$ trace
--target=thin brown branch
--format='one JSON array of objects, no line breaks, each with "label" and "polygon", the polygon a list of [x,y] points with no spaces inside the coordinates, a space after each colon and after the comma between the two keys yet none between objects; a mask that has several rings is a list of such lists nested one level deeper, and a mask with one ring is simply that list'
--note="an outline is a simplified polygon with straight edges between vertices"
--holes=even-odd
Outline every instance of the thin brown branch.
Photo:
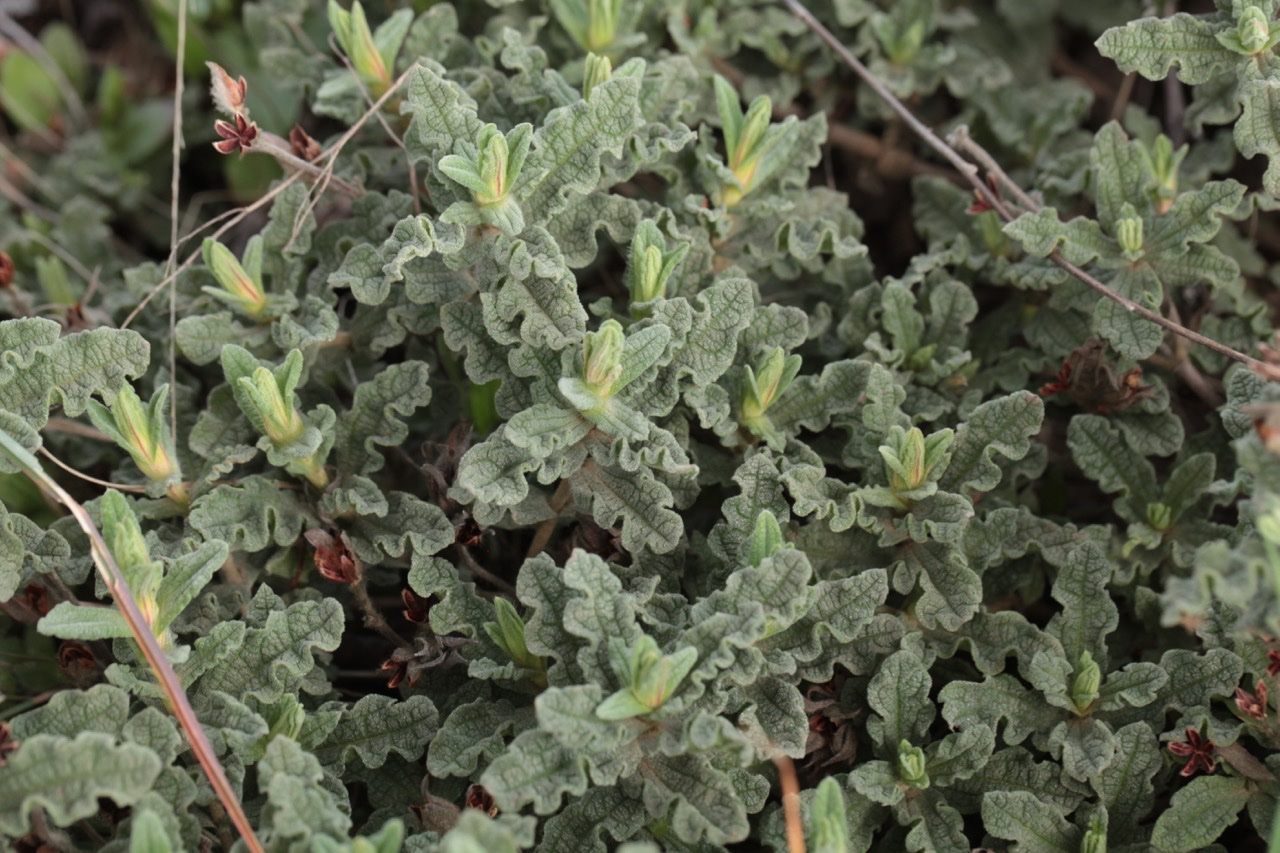
[{"label": "thin brown branch", "polygon": [[392,629],[370,598],[367,589],[367,581],[362,575],[359,580],[349,586],[351,590],[356,603],[364,618],[364,625],[379,634],[394,646],[402,648],[411,649],[411,644]]},{"label": "thin brown branch", "polygon": [[466,547],[459,546],[458,551],[464,563],[473,576],[485,581],[502,592],[518,600],[517,591],[512,584],[494,574],[479,563]]},{"label": "thin brown branch", "polygon": [[[972,185],[977,195],[1008,222],[1016,217],[1006,204],[982,182],[977,165],[962,157],[958,151],[939,137],[923,123],[822,24],[797,0],[781,0],[784,4],[842,59],[925,143],[956,168]],[[1265,378],[1275,378],[1276,372],[1263,362],[1235,350],[1172,321],[1117,293],[1093,276],[1068,261],[1056,251],[1048,256],[1049,260],[1103,296],[1120,304],[1127,310],[1152,322],[1166,330],[1246,365]],[[1029,196],[1019,189],[1014,198],[1031,202]],[[993,174],[998,180],[1003,172],[997,168]],[[1005,175],[1001,183],[1012,181]]]},{"label": "thin brown branch", "polygon": [[904,179],[920,176],[939,177],[958,184],[965,184],[964,180],[953,171],[942,168],[916,157],[907,150],[891,148],[874,135],[836,122],[828,124],[828,140],[831,145],[859,157],[874,161],[877,169],[884,177],[892,179]]},{"label": "thin brown branch", "polygon": [[571,497],[571,487],[568,479],[563,479],[560,483],[549,502],[554,516],[543,521],[537,529],[526,553],[526,558],[534,557],[545,549],[558,522],[560,513],[568,503]]}]

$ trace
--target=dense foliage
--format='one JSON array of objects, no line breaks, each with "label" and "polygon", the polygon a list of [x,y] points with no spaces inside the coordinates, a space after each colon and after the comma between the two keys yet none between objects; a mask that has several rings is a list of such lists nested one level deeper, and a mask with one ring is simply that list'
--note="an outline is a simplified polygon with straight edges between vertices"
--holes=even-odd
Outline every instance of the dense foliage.
[{"label": "dense foliage", "polygon": [[[814,12],[898,99],[982,167],[990,188],[980,196],[784,5],[762,0],[505,0],[325,5],[309,0],[151,2],[149,53],[91,52],[93,33],[31,14],[24,31],[1,9],[0,105],[14,135],[0,147],[0,424],[11,446],[37,450],[101,531],[147,629],[169,661],[259,840],[241,841],[173,715],[81,522],[31,487],[22,453],[6,450],[0,488],[0,597],[5,611],[0,834],[27,849],[421,851],[787,850],[783,784],[798,775],[801,825],[813,851],[1182,851],[1262,848],[1276,816],[1280,762],[1280,401],[1270,313],[1280,254],[1280,25],[1276,0],[1222,0],[1156,19],[1134,0],[815,1]],[[172,247],[166,202],[173,99],[154,80],[181,44],[188,87],[181,108],[183,230]],[[1132,310],[1133,304],[1226,345],[1227,353],[1193,345]]]}]

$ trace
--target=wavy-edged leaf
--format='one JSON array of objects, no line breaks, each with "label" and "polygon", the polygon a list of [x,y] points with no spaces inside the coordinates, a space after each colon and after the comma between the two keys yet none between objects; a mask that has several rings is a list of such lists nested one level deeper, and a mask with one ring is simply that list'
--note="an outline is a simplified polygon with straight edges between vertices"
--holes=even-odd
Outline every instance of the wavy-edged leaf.
[{"label": "wavy-edged leaf", "polygon": [[532,716],[524,709],[518,711],[508,700],[484,698],[458,706],[452,711],[430,741],[427,754],[427,769],[435,777],[461,776],[465,778],[473,774],[481,762],[487,764],[503,752],[506,737],[532,723]]},{"label": "wavy-edged leaf", "polygon": [[587,790],[588,782],[584,756],[566,747],[552,734],[537,728],[520,734],[509,745],[506,752],[493,761],[482,775],[480,781],[504,810],[514,811],[531,804],[536,814],[550,814],[558,809],[563,795],[581,796]]},{"label": "wavy-edged leaf", "polygon": [[627,472],[600,465],[584,470],[582,479],[592,498],[592,510],[596,523],[607,528],[621,520],[623,546],[634,553],[646,547],[658,554],[670,552],[679,544],[684,532],[683,520],[671,509],[674,499],[670,490],[645,469]]},{"label": "wavy-edged leaf", "polygon": [[590,98],[553,110],[534,134],[533,146],[514,191],[520,199],[527,220],[534,222],[549,218],[568,206],[570,194],[583,195],[596,189],[602,175],[600,159],[604,151],[619,157],[625,144],[642,122],[639,111],[640,79],[620,75],[592,89]]},{"label": "wavy-edged leaf", "polygon": [[936,713],[935,705],[929,700],[931,682],[927,665],[917,644],[911,644],[891,655],[882,663],[867,689],[867,703],[877,713],[867,721],[868,734],[891,754],[896,754],[901,740],[918,745],[932,723]]},{"label": "wavy-edged leaf", "polygon": [[1202,18],[1185,13],[1178,13],[1166,18],[1145,17],[1105,31],[1096,43],[1099,52],[1115,61],[1122,71],[1135,71],[1150,80],[1162,80],[1174,66],[1179,80],[1189,84],[1201,84],[1243,62],[1244,58],[1230,50],[1217,40],[1215,28]]},{"label": "wavy-edged leaf", "polygon": [[1104,491],[1110,493],[1121,492],[1121,499],[1116,503],[1117,512],[1130,521],[1144,521],[1146,516],[1146,507],[1158,499],[1154,469],[1146,458],[1133,452],[1124,442],[1119,432],[1103,417],[1095,415],[1078,415],[1072,418],[1068,430],[1068,442],[1073,458],[1087,476],[1095,480]]},{"label": "wavy-edged leaf", "polygon": [[274,703],[283,693],[301,688],[315,666],[314,651],[334,651],[341,640],[344,621],[342,605],[332,598],[321,601],[302,601],[268,614],[262,627],[247,629],[242,645],[216,667],[203,674],[199,687],[201,692],[220,691],[236,697],[251,696],[264,703]]},{"label": "wavy-edged leaf", "polygon": [[1154,802],[1152,778],[1164,766],[1159,745],[1153,732],[1145,723],[1135,722],[1115,731],[1116,754],[1113,761],[1089,781],[1109,815],[1109,840],[1121,843],[1140,838],[1139,822],[1150,812]]},{"label": "wavy-edged leaf", "polygon": [[417,761],[436,733],[440,716],[428,696],[416,695],[399,702],[387,696],[372,694],[343,709],[338,723],[315,753],[322,763],[344,765],[354,756],[367,768],[380,768],[384,763],[392,751],[408,761]]},{"label": "wavy-edged leaf", "polygon": [[0,322],[0,350],[5,352],[3,367],[0,371],[0,408],[24,419],[33,428],[40,429],[46,424],[51,406],[60,403],[66,415],[74,417],[84,413],[92,395],[97,394],[110,404],[121,385],[128,379],[142,376],[149,366],[151,346],[136,331],[102,328],[61,336],[61,326],[53,321],[40,318],[26,318]]},{"label": "wavy-edged leaf", "polygon": [[115,736],[120,735],[128,717],[129,699],[125,692],[111,685],[99,684],[85,690],[68,690],[55,693],[44,706],[15,716],[9,721],[13,738],[21,743],[39,734],[73,737],[81,732],[92,731]]},{"label": "wavy-edged leaf", "polygon": [[304,526],[313,523],[309,511],[295,492],[281,488],[262,475],[243,478],[238,485],[221,485],[193,502],[189,517],[191,525],[207,539],[224,541],[232,550],[259,552],[273,544],[280,547],[290,546],[298,539]]},{"label": "wavy-edged leaf", "polygon": [[1215,776],[1197,776],[1174,794],[1169,806],[1156,821],[1150,843],[1164,853],[1189,853],[1212,844],[1228,826],[1234,823],[1251,795],[1248,783],[1243,777]]},{"label": "wavy-edged leaf", "polygon": [[1052,591],[1053,598],[1063,605],[1063,611],[1051,619],[1046,630],[1061,641],[1069,663],[1077,667],[1083,653],[1087,651],[1100,666],[1105,668],[1107,659],[1106,638],[1119,624],[1119,612],[1106,589],[1111,577],[1112,566],[1100,548],[1092,542],[1083,542],[1069,557],[1059,572]]},{"label": "wavy-edged leaf", "polygon": [[350,410],[341,416],[337,421],[338,436],[334,444],[335,459],[339,470],[360,474],[367,474],[381,469],[385,461],[377,446],[395,447],[400,445],[409,433],[404,419],[429,403],[431,396],[428,366],[418,360],[384,366],[376,376],[359,384],[356,388]]},{"label": "wavy-edged leaf", "polygon": [[1036,395],[1025,391],[986,401],[978,406],[957,429],[950,462],[939,483],[940,490],[965,494],[971,491],[988,492],[995,488],[1003,475],[993,458],[997,453],[1011,461],[1021,460],[1030,450],[1030,438],[1039,431],[1044,413],[1043,401]]},{"label": "wavy-edged leaf", "polygon": [[120,806],[128,806],[149,792],[161,769],[160,760],[152,750],[132,743],[117,744],[113,736],[88,731],[71,738],[40,734],[25,741],[0,771],[0,830],[17,837],[28,832],[28,817],[35,808],[42,808],[49,821],[57,826],[65,826],[99,812],[98,798],[107,797]]},{"label": "wavy-edged leaf", "polygon": [[1045,807],[1044,803],[1033,793],[1025,791],[997,791],[989,791],[982,800],[982,818],[986,831],[994,836],[1016,842],[1012,849],[1026,853],[1078,853],[1080,846],[1080,831],[1068,823],[1062,813]]}]

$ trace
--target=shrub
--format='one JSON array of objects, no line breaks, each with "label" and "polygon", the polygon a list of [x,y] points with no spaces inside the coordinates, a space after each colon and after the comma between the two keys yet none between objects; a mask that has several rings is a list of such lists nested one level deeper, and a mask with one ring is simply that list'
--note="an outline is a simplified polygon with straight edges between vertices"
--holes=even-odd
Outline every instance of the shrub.
[{"label": "shrub", "polygon": [[[1275,272],[1277,2],[1218,1],[1214,12],[1141,18],[1138,3],[821,3],[821,24],[788,3],[573,0],[379,4],[261,0],[152,10],[155,29],[182,54],[189,81],[212,79],[214,113],[177,94],[185,136],[182,192],[228,186],[245,205],[185,236],[156,210],[170,102],[124,96],[131,68],[105,68],[90,107],[85,49],[66,26],[16,41],[0,62],[1,106],[22,137],[5,149],[0,384],[0,593],[6,616],[0,832],[32,848],[166,850],[237,849],[391,851],[795,850],[798,832],[820,851],[1185,851],[1257,844],[1275,825],[1280,655],[1280,356],[1265,346]],[[37,449],[75,474],[45,474]]]}]

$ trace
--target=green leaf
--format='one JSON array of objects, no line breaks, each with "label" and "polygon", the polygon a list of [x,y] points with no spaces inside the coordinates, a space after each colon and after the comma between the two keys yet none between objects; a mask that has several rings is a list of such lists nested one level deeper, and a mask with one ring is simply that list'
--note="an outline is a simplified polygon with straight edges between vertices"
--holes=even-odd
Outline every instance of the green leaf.
[{"label": "green leaf", "polygon": [[577,281],[565,264],[558,245],[546,230],[538,225],[529,225],[520,239],[505,243],[500,240],[494,256],[503,269],[495,291],[481,293],[484,322],[491,335],[500,343],[509,344],[519,342],[561,350],[582,340],[585,330],[587,316],[577,292]]},{"label": "green leaf", "polygon": [[1107,591],[1112,569],[1111,564],[1098,546],[1086,541],[1070,554],[1053,587],[1052,597],[1063,606],[1063,611],[1051,619],[1046,630],[1062,642],[1067,661],[1077,668],[1084,652],[1088,652],[1105,670],[1107,658],[1106,638],[1119,624],[1118,610]]},{"label": "green leaf", "polygon": [[39,620],[37,627],[41,633],[66,639],[87,640],[97,640],[132,637],[132,632],[123,615],[112,606],[94,606],[61,602],[51,609],[49,613]]},{"label": "green leaf", "polygon": [[515,190],[528,221],[536,222],[548,219],[569,205],[569,195],[583,195],[597,188],[601,175],[600,157],[606,152],[619,157],[624,145],[642,122],[639,112],[640,79],[634,77],[616,77],[594,88],[589,99],[552,110],[534,135],[533,147]]},{"label": "green leaf", "polygon": [[894,575],[894,587],[901,592],[909,592],[918,583],[922,592],[915,605],[915,614],[926,627],[956,632],[978,612],[982,599],[982,584],[979,576],[967,566],[963,554],[956,549],[936,541],[928,541],[905,548],[904,559]]},{"label": "green leaf", "polygon": [[1269,161],[1263,180],[1264,189],[1273,196],[1280,195],[1280,135],[1276,125],[1280,120],[1280,82],[1268,77],[1263,79],[1250,80],[1242,85],[1239,91],[1243,106],[1243,111],[1233,127],[1233,134],[1237,148],[1244,157],[1251,158],[1260,153],[1265,154]]},{"label": "green leaf", "polygon": [[1106,723],[1091,717],[1077,718],[1073,717],[1060,724],[1050,733],[1049,742],[1051,753],[1057,756],[1060,752],[1064,773],[1068,776],[1082,782],[1098,774],[1113,762],[1117,749],[1113,735]]},{"label": "green leaf", "polygon": [[243,644],[217,666],[204,674],[200,683],[200,692],[221,691],[231,696],[251,696],[264,703],[273,703],[284,693],[303,686],[316,664],[313,651],[334,651],[340,642],[344,620],[342,607],[336,599],[329,598],[322,601],[302,601],[269,613],[262,626],[247,629]]},{"label": "green leaf", "polygon": [[679,515],[670,509],[674,500],[670,490],[645,469],[628,472],[597,464],[590,469],[584,469],[583,482],[589,488],[592,501],[592,512],[596,523],[606,528],[621,520],[623,546],[633,552],[646,548],[660,554],[673,550],[683,538],[683,523]]},{"label": "green leaf", "polygon": [[[1109,298],[1100,298],[1094,308],[1092,325],[1096,333],[1110,343],[1116,351],[1127,358],[1142,359],[1150,357],[1162,343],[1165,333],[1161,327],[1131,311],[1125,306]],[[1147,267],[1118,269],[1110,278],[1109,284],[1116,293],[1134,302],[1158,312],[1163,296],[1163,287],[1155,272]]]},{"label": "green leaf", "polygon": [[35,735],[25,742],[0,771],[0,830],[17,837],[28,832],[28,818],[33,809],[42,808],[50,822],[57,826],[67,826],[80,819],[90,817],[99,811],[98,797],[107,797],[120,806],[129,806],[150,790],[161,768],[159,759],[150,749],[130,743],[117,744],[114,737],[97,732],[82,732],[73,739],[50,735]]},{"label": "green leaf", "polygon": [[550,814],[558,809],[563,795],[581,796],[587,789],[588,783],[584,756],[566,747],[551,733],[536,729],[521,733],[511,743],[504,754],[495,759],[484,772],[480,781],[504,810],[516,810],[531,804],[536,814]]},{"label": "green leaf", "polygon": [[67,416],[76,417],[85,412],[92,395],[100,395],[109,406],[120,386],[129,379],[141,376],[149,366],[150,348],[146,340],[135,331],[103,328],[61,336],[61,325],[48,319],[28,318],[0,322],[0,348],[4,351],[0,364],[0,408],[19,416],[37,430],[47,423],[50,407],[59,403]]},{"label": "green leaf", "polygon": [[458,706],[450,714],[430,741],[427,754],[427,769],[435,777],[460,776],[466,778],[473,774],[480,762],[489,763],[501,753],[505,745],[504,737],[523,727],[524,712],[519,712],[505,699],[495,700],[485,698]]},{"label": "green leaf", "polygon": [[410,128],[405,137],[406,147],[414,163],[424,160],[435,161],[452,152],[457,142],[463,140],[470,142],[476,138],[483,124],[476,115],[475,104],[458,83],[445,79],[433,69],[420,65],[411,72],[404,89],[405,95],[402,112],[412,117]]},{"label": "green leaf", "polygon": [[1137,722],[1126,726],[1115,732],[1116,753],[1113,761],[1090,781],[1108,815],[1110,829],[1108,836],[1111,841],[1122,843],[1140,838],[1139,822],[1150,812],[1154,801],[1152,778],[1164,766],[1159,744],[1150,728],[1145,723]]},{"label": "green leaf", "polygon": [[258,552],[273,544],[280,547],[292,546],[299,537],[304,527],[314,523],[307,508],[298,498],[295,492],[279,488],[273,481],[261,476],[251,476],[240,480],[241,485],[221,485],[193,502],[189,517],[191,525],[207,539],[224,541],[231,550]]},{"label": "green leaf", "polygon": [[385,460],[375,446],[396,447],[401,445],[410,431],[403,420],[430,402],[431,389],[428,383],[429,372],[426,364],[417,360],[385,366],[373,379],[362,382],[356,387],[350,410],[337,420],[338,435],[334,443],[335,459],[340,471],[367,474],[381,469]]},{"label": "green leaf", "polygon": [[1105,31],[1096,43],[1099,51],[1116,62],[1123,72],[1135,71],[1150,80],[1162,80],[1172,67],[1176,67],[1178,79],[1187,84],[1201,84],[1239,64],[1243,58],[1222,45],[1217,39],[1214,27],[1204,19],[1185,13],[1178,13],[1166,18],[1145,17]]},{"label": "green leaf", "polygon": [[673,757],[655,755],[639,769],[646,782],[646,801],[667,810],[666,803],[675,802],[670,814],[671,826],[677,838],[692,844],[704,837],[713,845],[746,839],[750,829],[747,817],[746,800],[731,783],[729,775],[711,766],[704,756],[687,754]]},{"label": "green leaf", "polygon": [[[343,709],[340,720],[316,752],[318,758],[326,764],[343,765],[355,755],[366,768],[381,768],[392,751],[410,761],[417,761],[437,731],[438,711],[427,696],[416,695],[402,701],[375,694],[365,696],[352,705]],[[330,703],[324,707],[331,709],[337,703]]]},{"label": "green leaf", "polygon": [[1212,844],[1228,826],[1234,823],[1250,796],[1249,784],[1241,777],[1201,776],[1193,779],[1174,794],[1167,810],[1156,820],[1150,843],[1164,853],[1189,853]]},{"label": "green leaf", "polygon": [[1045,807],[1044,803],[1031,791],[989,791],[982,799],[982,818],[986,831],[994,836],[1016,842],[1012,849],[1029,853],[1080,853],[1080,831],[1069,824],[1062,813]]},{"label": "green leaf", "polygon": [[[45,530],[24,515],[9,511],[0,502],[0,601],[10,600],[25,576],[59,571],[69,563],[71,556],[70,546],[62,535],[52,530]],[[19,427],[12,432],[26,432],[31,428],[19,421],[13,425]],[[12,491],[3,497],[16,508],[18,503]],[[0,415],[0,430],[8,426],[3,422],[12,415]],[[30,432],[36,444],[40,441],[38,433]],[[24,479],[13,482],[20,483],[30,482]],[[26,446],[19,436],[13,437]],[[30,491],[36,492],[33,484]],[[32,451],[36,447],[26,447]]]},{"label": "green leaf", "polygon": [[989,676],[982,682],[953,681],[942,688],[939,697],[943,704],[943,716],[951,726],[960,728],[979,723],[996,727],[1002,718],[1008,721],[1003,733],[1004,742],[1013,745],[1020,743],[1031,733],[1049,731],[1062,716],[1062,711],[1046,704],[1043,697],[1028,689],[1015,677],[1005,674]]},{"label": "green leaf", "polygon": [[913,643],[889,656],[882,664],[868,686],[867,701],[876,714],[867,721],[867,733],[885,749],[896,752],[900,742],[920,743],[934,718],[936,711],[929,697],[931,683],[926,662],[919,647]]},{"label": "green leaf", "polygon": [[1020,392],[988,401],[978,406],[957,429],[950,463],[939,483],[940,490],[964,494],[970,491],[988,492],[994,489],[1002,477],[1001,469],[992,458],[998,453],[1011,462],[1022,459],[1030,449],[1029,438],[1039,431],[1044,413],[1043,403],[1038,396],[1029,392]]},{"label": "green leaf", "polygon": [[539,849],[551,853],[604,853],[607,849],[602,837],[606,833],[613,839],[618,841],[633,837],[646,822],[647,816],[642,803],[614,788],[594,787],[547,821]]},{"label": "green leaf", "polygon": [[797,759],[804,757],[809,725],[802,694],[794,685],[777,678],[764,678],[745,691],[745,696],[752,704],[740,714],[739,724],[753,740],[758,739],[758,748],[763,752],[774,746],[790,757]]},{"label": "green leaf", "polygon": [[1185,713],[1194,708],[1207,707],[1215,697],[1225,698],[1231,696],[1243,677],[1244,665],[1239,655],[1225,648],[1213,648],[1201,654],[1185,649],[1172,649],[1164,652],[1158,665],[1170,677],[1160,693],[1163,705]]},{"label": "green leaf", "polygon": [[120,735],[128,717],[129,699],[125,692],[110,685],[100,684],[83,691],[68,690],[55,693],[43,707],[17,715],[10,720],[12,737],[21,743],[39,734],[64,736],[69,738],[86,731],[100,732],[114,737]]},{"label": "green leaf", "polygon": [[282,847],[291,841],[295,849],[313,846],[317,838],[326,836],[346,841],[351,824],[346,794],[342,788],[339,796],[324,783],[325,777],[319,761],[291,739],[278,734],[267,745],[264,756],[257,766],[259,789],[267,793],[267,802],[259,819],[268,843],[274,841]]},{"label": "green leaf", "polygon": [[1154,469],[1146,458],[1133,452],[1127,447],[1117,430],[1103,417],[1095,415],[1078,415],[1073,417],[1068,429],[1068,442],[1073,458],[1087,476],[1095,480],[1104,491],[1110,493],[1121,492],[1121,498],[1116,503],[1116,511],[1128,520],[1135,521],[1145,520],[1146,506],[1158,500]]},{"label": "green leaf", "polygon": [[167,628],[208,584],[227,559],[228,549],[224,542],[214,540],[203,543],[194,551],[179,555],[169,567],[156,595],[156,614],[153,626],[157,631]]}]

